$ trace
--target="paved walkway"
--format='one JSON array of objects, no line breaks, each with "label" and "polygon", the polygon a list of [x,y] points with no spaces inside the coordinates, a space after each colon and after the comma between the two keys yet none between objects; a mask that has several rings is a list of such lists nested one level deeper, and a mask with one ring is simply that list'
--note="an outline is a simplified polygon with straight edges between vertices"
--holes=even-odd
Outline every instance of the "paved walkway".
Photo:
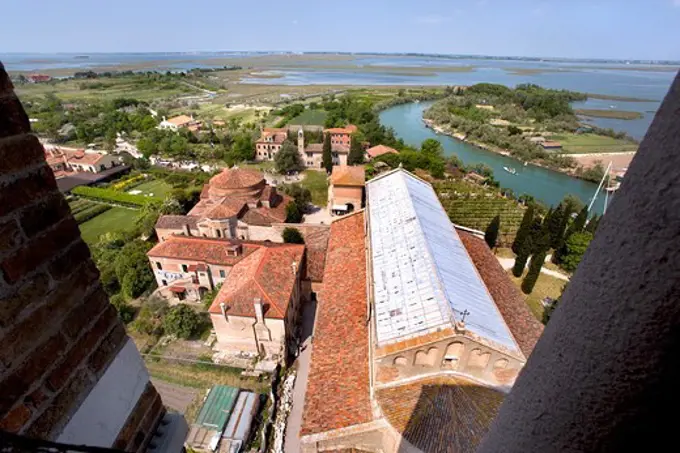
[{"label": "paved walkway", "polygon": [[[541,273],[557,278],[564,281],[568,281],[570,280],[569,276],[557,271],[544,268],[541,268]],[[515,260],[514,258],[506,258],[496,257],[502,266],[506,270],[510,269],[514,266]],[[527,265],[528,267],[529,262],[528,260]]]},{"label": "paved walkway", "polygon": [[296,360],[297,368],[297,375],[293,392],[293,402],[291,410],[288,416],[284,448],[285,453],[298,453],[301,451],[299,438],[299,434],[302,422],[302,415],[311,359],[312,349],[312,336],[316,311],[316,302],[310,302],[304,306],[302,325],[302,333],[303,349]]}]

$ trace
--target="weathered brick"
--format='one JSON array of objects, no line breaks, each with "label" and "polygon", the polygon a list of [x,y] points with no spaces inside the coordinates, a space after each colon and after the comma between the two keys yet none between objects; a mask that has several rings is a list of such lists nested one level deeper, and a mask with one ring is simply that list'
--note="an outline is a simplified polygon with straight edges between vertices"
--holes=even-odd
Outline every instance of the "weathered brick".
[{"label": "weathered brick", "polygon": [[19,432],[25,425],[31,417],[31,410],[25,405],[21,404],[11,410],[0,422],[0,429],[6,431],[13,433]]},{"label": "weathered brick", "polygon": [[17,246],[20,245],[23,240],[21,231],[17,223],[13,218],[4,222],[0,222],[0,253],[11,250]]},{"label": "weathered brick", "polygon": [[26,236],[30,238],[43,231],[55,225],[63,219],[70,216],[70,210],[63,196],[59,193],[55,193],[37,204],[32,205],[24,210],[21,215],[20,224]]},{"label": "weathered brick", "polygon": [[50,399],[50,394],[43,388],[38,388],[27,396],[24,400],[24,403],[36,410],[42,408],[45,403]]},{"label": "weathered brick", "polygon": [[118,322],[113,329],[102,343],[90,357],[88,361],[88,365],[90,369],[96,376],[100,376],[108,366],[111,363],[127,340],[127,335],[122,323]]},{"label": "weathered brick", "polygon": [[125,449],[134,439],[140,425],[148,411],[150,410],[158,394],[153,385],[149,382],[134,408],[128,417],[115,442],[114,443],[113,448],[120,449]]},{"label": "weathered brick", "polygon": [[12,92],[14,88],[9,76],[5,70],[1,62],[0,63],[0,95],[8,94]]},{"label": "weathered brick", "polygon": [[58,328],[66,314],[71,311],[73,307],[81,305],[92,283],[81,280],[79,273],[75,273],[50,293],[44,302],[22,321],[7,331],[0,339],[1,346],[0,351],[0,361],[10,368],[14,362],[33,349],[52,326]]},{"label": "weathered brick", "polygon": [[7,174],[21,170],[45,161],[44,153],[44,149],[37,138],[31,134],[24,134],[0,139],[0,174]]},{"label": "weathered brick", "polygon": [[17,318],[24,309],[32,307],[43,302],[43,300],[48,292],[50,287],[50,278],[45,272],[36,275],[28,281],[23,282],[21,286],[15,289],[11,295],[4,297],[0,306],[0,326],[4,327],[15,323]]},{"label": "weathered brick", "polygon": [[73,378],[68,384],[52,401],[45,410],[28,428],[24,433],[30,437],[36,437],[44,439],[53,439],[55,433],[60,431],[94,386],[94,382],[88,372],[75,373]]},{"label": "weathered brick", "polygon": [[0,393],[0,414],[4,413],[17,402],[20,398],[24,396],[31,386],[40,379],[55,361],[59,360],[61,352],[67,347],[67,342],[65,338],[61,333],[58,333],[37,346],[36,350],[10,375],[0,383],[1,392]]},{"label": "weathered brick", "polygon": [[146,415],[139,428],[138,433],[144,433],[144,442],[138,446],[136,442],[133,443],[134,450],[139,451],[140,447],[145,447],[151,439],[158,425],[165,413],[165,410],[160,394],[155,399],[150,409],[148,410]]},{"label": "weathered brick", "polygon": [[20,179],[6,183],[0,187],[0,216],[3,216],[17,209],[28,205],[42,198],[46,195],[57,191],[56,181],[52,171],[46,164],[44,166]]},{"label": "weathered brick", "polygon": [[11,255],[7,257],[0,263],[0,267],[7,282],[12,283],[16,282],[28,273],[32,271],[65,249],[76,239],[81,237],[76,222],[71,218],[66,218],[59,223],[56,227],[31,241]]},{"label": "weathered brick", "polygon": [[0,97],[0,138],[15,135],[22,134],[30,132],[30,126],[29,119],[16,95],[10,93]]},{"label": "weathered brick", "polygon": [[[51,276],[57,281],[61,280],[71,274],[74,268],[90,258],[90,252],[85,242],[79,241],[72,245],[67,251],[57,258],[49,265],[48,270]],[[93,271],[88,271],[88,278],[92,278],[94,280],[99,278],[99,273],[95,266],[92,265]]]},{"label": "weathered brick", "polygon": [[61,362],[52,372],[47,380],[47,385],[50,390],[57,391],[62,388],[76,370],[95,349],[95,347],[100,341],[104,339],[107,333],[118,320],[114,308],[110,305],[108,310],[106,310],[95,323],[90,330],[74,343]]},{"label": "weathered brick", "polygon": [[109,304],[108,297],[101,288],[98,288],[86,299],[82,305],[78,305],[70,312],[65,320],[62,324],[62,330],[69,338],[74,339],[81,335],[83,329],[95,320]]}]

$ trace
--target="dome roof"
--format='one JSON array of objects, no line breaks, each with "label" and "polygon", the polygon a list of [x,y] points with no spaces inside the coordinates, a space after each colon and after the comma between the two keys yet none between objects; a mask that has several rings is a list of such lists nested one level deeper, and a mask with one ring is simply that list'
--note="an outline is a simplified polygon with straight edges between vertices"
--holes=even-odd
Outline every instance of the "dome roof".
[{"label": "dome roof", "polygon": [[230,169],[225,169],[219,174],[210,179],[210,186],[219,189],[236,189],[249,188],[260,184],[264,181],[264,177],[261,172],[254,170],[249,170],[237,168]]}]

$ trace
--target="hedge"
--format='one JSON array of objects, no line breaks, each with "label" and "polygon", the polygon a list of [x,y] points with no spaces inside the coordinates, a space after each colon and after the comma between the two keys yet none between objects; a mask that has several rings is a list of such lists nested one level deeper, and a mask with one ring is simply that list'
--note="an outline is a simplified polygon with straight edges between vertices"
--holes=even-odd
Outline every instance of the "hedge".
[{"label": "hedge", "polygon": [[76,220],[77,224],[83,223],[111,209],[111,205],[99,204],[95,204],[95,205],[86,210],[74,215],[74,219]]},{"label": "hedge", "polygon": [[134,195],[110,189],[104,189],[84,186],[80,186],[72,189],[72,193],[89,199],[114,203],[125,206],[138,207],[143,206],[150,202],[158,202],[163,201],[159,198],[140,195]]},{"label": "hedge", "polygon": [[146,176],[142,174],[135,176],[115,183],[110,186],[111,189],[119,191],[124,191],[135,186],[140,184],[146,180]]}]

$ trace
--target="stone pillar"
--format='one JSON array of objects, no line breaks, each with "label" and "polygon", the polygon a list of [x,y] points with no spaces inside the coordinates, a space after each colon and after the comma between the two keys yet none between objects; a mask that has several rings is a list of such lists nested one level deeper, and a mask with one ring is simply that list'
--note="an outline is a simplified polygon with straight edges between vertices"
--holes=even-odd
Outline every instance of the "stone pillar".
[{"label": "stone pillar", "polygon": [[78,227],[45,159],[43,147],[31,132],[28,119],[3,68],[0,63],[0,345],[0,429],[26,436],[74,444],[117,448],[128,451],[144,451],[165,412],[160,396],[151,383],[143,361],[133,342],[127,336],[125,330],[99,281],[99,274],[80,235]]},{"label": "stone pillar", "polygon": [[665,451],[677,441],[676,413],[679,401],[680,361],[680,124],[680,78],[676,78],[628,171],[624,180],[559,305],[478,451],[483,453],[516,452]]}]

